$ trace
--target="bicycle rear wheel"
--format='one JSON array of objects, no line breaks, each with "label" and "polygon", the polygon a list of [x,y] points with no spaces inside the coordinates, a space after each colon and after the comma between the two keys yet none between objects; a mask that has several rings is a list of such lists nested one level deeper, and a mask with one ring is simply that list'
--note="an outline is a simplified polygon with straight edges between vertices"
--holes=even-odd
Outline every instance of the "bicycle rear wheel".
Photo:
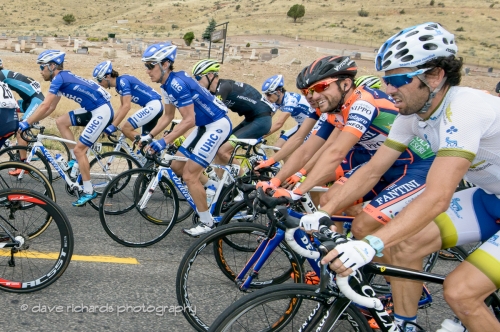
[{"label": "bicycle rear wheel", "polygon": [[212,332],[233,331],[317,331],[353,331],[368,332],[372,331],[366,320],[357,308],[351,304],[347,306],[333,326],[327,320],[335,314],[335,308],[332,304],[332,295],[324,295],[318,292],[317,286],[301,284],[283,284],[267,287],[241,298],[230,306],[213,322],[208,331]]},{"label": "bicycle rear wheel", "polygon": [[99,215],[101,223],[109,236],[114,240],[122,245],[134,247],[145,247],[153,244],[164,238],[173,229],[178,212],[178,202],[177,195],[170,181],[163,178],[142,211],[137,205],[151,180],[156,176],[156,170],[137,168],[125,172],[114,178],[104,190],[99,205]]},{"label": "bicycle rear wheel", "polygon": [[[188,249],[179,266],[176,281],[177,298],[180,305],[184,308],[183,313],[190,324],[198,331],[205,331],[221,312],[229,305],[247,293],[241,291],[235,283],[235,279],[265,237],[268,229],[264,226],[248,223],[236,223],[219,227],[199,239]],[[283,282],[302,282],[304,273],[299,259],[287,244],[283,242],[270,255],[250,286],[251,290]],[[249,273],[254,272],[250,268]]]},{"label": "bicycle rear wheel", "polygon": [[[58,172],[53,172],[51,166],[48,162],[44,155],[40,151],[36,151],[36,152],[29,164],[41,171],[50,182],[55,181],[61,177]],[[7,148],[0,150],[0,162],[9,161],[15,161],[20,162],[21,158],[19,152],[20,150],[24,150],[28,155],[32,149],[24,146],[12,146]]]},{"label": "bicycle rear wheel", "polygon": [[[0,249],[0,289],[7,291],[22,293],[36,291],[47,287],[59,278],[65,271],[72,257],[74,243],[72,230],[66,215],[54,202],[45,196],[32,190],[14,189],[0,190],[0,245],[6,245],[13,242],[8,233],[12,234],[21,243],[16,247],[4,247]],[[43,231],[34,236],[30,236],[45,219],[48,214],[52,220]]]}]

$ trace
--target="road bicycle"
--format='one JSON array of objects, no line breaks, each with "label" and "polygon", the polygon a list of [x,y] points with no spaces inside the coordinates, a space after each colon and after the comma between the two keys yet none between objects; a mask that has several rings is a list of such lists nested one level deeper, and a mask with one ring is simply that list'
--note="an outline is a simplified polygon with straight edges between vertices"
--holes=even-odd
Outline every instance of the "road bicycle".
[{"label": "road bicycle", "polygon": [[[314,249],[314,243],[302,230],[288,229],[274,215],[278,212],[275,208],[280,201],[263,194],[262,189],[253,202],[260,202],[253,209],[264,213],[270,222],[269,228],[257,223],[240,222],[222,226],[206,236],[193,243],[184,256],[179,267],[176,282],[178,303],[186,308],[184,315],[190,324],[199,331],[206,331],[219,312],[243,295],[256,289],[284,282],[310,282],[314,281],[304,269],[304,261],[308,262],[315,276],[320,276],[320,264],[319,256],[308,255],[303,257],[297,254],[284,240],[288,238],[295,239],[303,248]],[[374,276],[370,281],[371,285],[385,296],[390,297],[390,288],[384,278]],[[429,271],[434,268],[438,260],[438,253],[434,253],[426,259],[425,269]],[[354,217],[332,216],[333,221],[351,222]],[[422,308],[428,304],[430,295],[427,291],[420,304]],[[289,215],[299,218],[303,215],[288,208]],[[223,219],[231,219],[231,211],[227,211]],[[238,220],[252,221],[247,217]],[[242,188],[247,195],[247,188]],[[465,257],[467,253],[459,252]],[[436,265],[440,267],[443,263]]]},{"label": "road bicycle", "polygon": [[[426,272],[403,268],[385,264],[371,263],[357,271],[353,277],[347,278],[333,278],[326,265],[321,267],[321,276],[319,285],[291,284],[286,284],[271,286],[265,289],[257,290],[251,294],[241,298],[226,309],[213,323],[208,331],[212,332],[231,331],[298,331],[373,331],[371,326],[367,323],[366,317],[373,317],[377,324],[377,330],[384,332],[395,332],[400,331],[396,325],[387,306],[387,301],[370,283],[371,276],[378,275],[414,280],[442,285],[446,276]],[[493,293],[484,301],[500,321],[500,299],[497,293]],[[321,258],[334,248],[335,242],[316,234],[322,240],[319,249]],[[450,317],[439,312],[431,318],[431,327],[425,330],[434,331],[439,325],[443,318]],[[298,221],[286,217],[289,227],[298,227]],[[299,251],[306,250],[297,244],[293,245],[287,241],[294,249],[300,247]],[[428,307],[434,306],[431,298]]]},{"label": "road bicycle", "polygon": [[[65,212],[46,196],[31,190],[12,188],[0,190],[0,289],[11,292],[23,293],[41,290],[56,281],[65,271],[72,257],[74,243],[72,229]],[[46,220],[52,220],[48,224]],[[40,229],[40,225],[46,226]]]},{"label": "road bicycle", "polygon": [[[108,152],[101,154],[90,146],[88,154],[95,156],[90,162],[90,174],[93,187],[99,196],[112,178],[126,170],[140,166],[132,157],[120,152]],[[83,191],[81,176],[78,172],[72,177],[70,168],[63,170],[55,158],[42,142],[42,140],[54,140],[70,144],[76,144],[76,142],[53,136],[48,136],[43,134],[43,126],[39,133],[35,135],[29,129],[21,133],[22,138],[28,142],[33,143],[31,150],[27,156],[26,163],[30,164],[32,159],[35,154],[41,155],[45,163],[49,163],[66,183],[66,192],[70,195],[78,198]],[[98,206],[90,200],[88,204],[98,211]],[[47,171],[48,180],[52,182],[52,171]],[[46,170],[50,170],[50,166],[46,166]]]}]

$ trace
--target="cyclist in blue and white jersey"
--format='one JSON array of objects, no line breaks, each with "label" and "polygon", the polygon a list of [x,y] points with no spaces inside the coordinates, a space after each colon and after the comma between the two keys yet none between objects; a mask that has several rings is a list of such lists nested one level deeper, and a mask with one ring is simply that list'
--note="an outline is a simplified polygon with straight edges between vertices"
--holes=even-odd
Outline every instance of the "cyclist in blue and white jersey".
[{"label": "cyclist in blue and white jersey", "polygon": [[200,218],[200,223],[191,229],[183,229],[182,231],[191,236],[198,236],[211,230],[214,225],[214,221],[208,208],[206,194],[203,185],[200,180],[203,170],[212,162],[219,147],[230,135],[232,126],[227,114],[228,110],[225,105],[207,90],[199,85],[195,80],[184,71],[174,72],[173,64],[176,57],[177,47],[167,42],[155,44],[148,47],[144,53],[142,58],[152,82],[160,83],[165,99],[165,111],[155,127],[150,132],[151,138],[160,133],[173,120],[177,106],[182,117],[182,121],[168,134],[150,145],[152,149],[158,152],[164,149],[177,138],[193,127],[194,129],[179,149],[178,154],[182,154],[190,159],[185,163],[176,161],[172,162],[171,167],[177,175],[182,176],[197,207],[197,212]]},{"label": "cyclist in blue and white jersey", "polygon": [[4,144],[7,139],[15,133],[18,127],[18,120],[17,111],[18,105],[16,101],[12,92],[6,84],[0,81],[0,120],[2,124],[0,127],[0,147]]},{"label": "cyclist in blue and white jersey", "polygon": [[[4,69],[2,60],[0,58],[0,81],[4,82],[12,91],[17,93],[21,99],[18,101],[20,112],[24,113],[23,120],[28,118],[44,100],[44,96],[41,90],[40,83],[31,78],[14,71]],[[24,141],[18,133],[17,138],[18,145],[27,146],[27,142]],[[19,150],[21,161],[26,160],[26,150]],[[21,173],[21,169],[9,171],[9,175],[17,176]]]},{"label": "cyclist in blue and white jersey", "polygon": [[[111,123],[113,116],[113,110],[110,103],[110,95],[100,86],[96,83],[78,76],[63,68],[65,53],[57,50],[48,50],[41,53],[37,58],[37,62],[40,66],[41,74],[45,81],[52,81],[49,90],[45,99],[35,112],[27,119],[19,123],[20,130],[26,130],[31,125],[50,115],[63,96],[80,104],[81,108],[67,113],[56,119],[56,124],[63,138],[74,141],[74,136],[70,128],[72,126],[86,126],[75,147],[70,147],[72,155],[78,163],[83,183],[83,192],[78,200],[72,203],[73,206],[82,206],[90,200],[98,196],[93,189],[90,179],[90,168],[86,153],[89,147],[93,145],[107,126]],[[72,161],[71,166],[76,162]]]},{"label": "cyclist in blue and white jersey", "polygon": [[304,96],[296,93],[286,91],[284,85],[284,80],[283,75],[275,75],[265,80],[262,86],[262,92],[264,93],[267,100],[275,105],[277,109],[282,111],[282,113],[278,119],[274,121],[270,130],[267,136],[271,135],[282,127],[287,119],[291,116],[296,121],[297,125],[283,133],[275,144],[276,147],[282,147],[287,140],[296,133],[303,122],[308,118],[310,114],[315,112]]},{"label": "cyclist in blue and white jersey", "polygon": [[142,108],[129,117],[121,129],[124,135],[128,138],[133,141],[138,133],[134,130],[142,126],[142,131],[143,135],[149,134],[150,130],[154,128],[163,111],[163,107],[160,94],[134,76],[125,74],[121,75],[113,69],[111,61],[105,61],[98,64],[93,71],[93,76],[103,88],[108,88],[115,87],[116,92],[120,95],[121,106],[116,113],[112,123],[103,131],[107,134],[110,135],[116,131],[117,127],[126,116],[131,108],[131,103],[134,103],[142,107]]}]

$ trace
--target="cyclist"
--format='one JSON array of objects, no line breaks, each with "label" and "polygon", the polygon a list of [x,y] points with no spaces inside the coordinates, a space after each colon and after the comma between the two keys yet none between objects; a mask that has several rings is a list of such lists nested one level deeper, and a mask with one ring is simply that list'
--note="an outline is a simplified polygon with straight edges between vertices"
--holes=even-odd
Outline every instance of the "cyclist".
[{"label": "cyclist", "polygon": [[[484,241],[482,245],[445,278],[444,291],[446,301],[469,331],[500,331],[500,324],[483,302],[486,297],[500,287],[499,271],[500,265],[500,160],[500,99],[478,90],[459,86],[463,60],[456,57],[457,49],[454,36],[437,23],[430,22],[404,29],[387,40],[381,47],[376,57],[376,69],[387,74],[383,78],[387,86],[387,92],[393,97],[401,115],[394,122],[388,138],[369,163],[354,174],[325,207],[331,212],[347,205],[350,200],[371,189],[377,177],[392,165],[415,138],[427,143],[437,155],[428,173],[425,190],[402,210],[389,224],[365,237],[362,241],[354,241],[340,245],[326,256],[323,263],[332,262],[329,267],[336,272],[345,275],[369,262],[375,254],[380,255],[384,248],[391,248],[391,259],[394,264],[417,269],[422,269],[422,258],[433,251],[476,241]],[[396,279],[391,284],[396,313],[401,320],[412,321],[416,320],[417,304],[422,291],[421,284],[413,282],[401,282]],[[463,177],[478,187],[454,192]],[[341,253],[340,259],[334,259]]]},{"label": "cyclist", "polygon": [[363,86],[367,86],[373,89],[380,89],[382,85],[380,84],[382,83],[379,77],[378,77],[374,75],[365,75],[363,76],[359,76],[354,82],[357,88],[358,87]]},{"label": "cyclist", "polygon": [[201,86],[184,71],[174,72],[173,64],[176,57],[177,47],[168,43],[158,43],[148,47],[144,53],[142,58],[152,82],[160,83],[165,99],[165,111],[155,127],[151,130],[150,135],[154,136],[161,132],[174,118],[176,106],[184,119],[171,132],[160,139],[151,143],[150,147],[157,152],[161,151],[189,129],[195,127],[179,149],[178,155],[182,154],[190,159],[185,163],[177,161],[172,162],[171,167],[177,175],[182,176],[197,207],[197,212],[200,218],[200,223],[191,229],[182,229],[184,233],[195,237],[210,231],[215,224],[208,208],[206,193],[200,179],[202,172],[212,162],[218,149],[224,141],[228,139],[232,128],[231,123],[227,115],[227,108],[222,102]]},{"label": "cyclist", "polygon": [[[207,89],[226,105],[230,110],[236,113],[240,116],[244,116],[244,120],[237,126],[232,131],[230,138],[234,138],[247,139],[251,138],[256,139],[261,137],[268,133],[271,128],[272,122],[273,106],[254,88],[250,85],[232,80],[219,78],[220,65],[217,61],[209,59],[205,59],[196,63],[192,70],[192,74],[201,86]],[[217,153],[216,159],[216,163],[221,164],[225,164],[229,161],[230,156],[236,145],[234,142],[227,142],[222,145]]]},{"label": "cyclist", "polygon": [[275,75],[267,79],[266,79],[262,86],[262,91],[269,102],[274,104],[278,110],[283,111],[278,120],[273,123],[271,128],[267,135],[268,136],[272,134],[283,126],[286,120],[291,116],[296,121],[297,125],[283,133],[275,144],[276,147],[282,147],[286,141],[296,133],[306,118],[308,118],[311,113],[314,113],[314,109],[310,105],[304,97],[299,94],[291,92],[287,92],[284,86],[284,79],[283,75]]},{"label": "cyclist", "polygon": [[[9,86],[12,91],[17,93],[21,99],[18,101],[20,113],[24,113],[23,120],[28,118],[44,100],[44,96],[41,90],[40,83],[31,78],[14,71],[4,69],[2,60],[0,58],[0,80]],[[17,144],[21,146],[27,146],[27,142],[24,141],[18,133],[17,136]],[[17,176],[21,173],[21,169],[9,171],[9,175]],[[26,150],[19,150],[21,161],[26,159]]]},{"label": "cyclist", "polygon": [[0,126],[0,146],[3,146],[6,140],[15,133],[18,127],[18,120],[17,111],[18,105],[15,99],[13,94],[8,85],[0,81],[0,118],[2,122],[2,126]]},{"label": "cyclist", "polygon": [[[86,153],[89,147],[93,145],[103,131],[111,122],[113,118],[113,110],[110,103],[110,95],[100,86],[96,83],[78,76],[64,69],[65,53],[58,50],[48,50],[41,53],[37,59],[43,79],[51,82],[46,98],[33,114],[27,119],[18,124],[21,131],[26,130],[31,125],[48,116],[55,108],[63,96],[80,104],[81,108],[69,112],[56,119],[56,124],[63,138],[74,141],[74,136],[70,128],[72,126],[85,126],[77,144],[70,149],[79,165],[83,183],[83,194],[71,205],[76,206],[82,206],[98,195],[93,189],[90,179],[90,168]],[[76,161],[72,160],[71,167]]]},{"label": "cyclist", "polygon": [[150,130],[155,126],[163,111],[163,106],[161,100],[161,95],[153,89],[132,75],[125,74],[121,75],[113,69],[111,61],[105,61],[98,64],[93,71],[93,76],[102,87],[109,89],[113,86],[120,97],[121,105],[111,124],[103,131],[107,134],[110,135],[116,131],[117,127],[126,116],[131,108],[131,103],[139,104],[142,108],[129,117],[121,129],[124,135],[129,139],[133,141],[138,133],[134,130],[142,126],[142,135],[149,134]]}]

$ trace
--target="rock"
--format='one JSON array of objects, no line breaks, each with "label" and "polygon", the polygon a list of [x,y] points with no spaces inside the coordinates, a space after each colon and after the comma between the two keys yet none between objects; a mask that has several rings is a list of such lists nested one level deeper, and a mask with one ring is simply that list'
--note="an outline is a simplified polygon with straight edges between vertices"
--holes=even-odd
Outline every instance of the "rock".
[{"label": "rock", "polygon": [[301,63],[301,61],[295,58],[292,60],[291,60],[289,64],[292,65],[300,65]]}]

